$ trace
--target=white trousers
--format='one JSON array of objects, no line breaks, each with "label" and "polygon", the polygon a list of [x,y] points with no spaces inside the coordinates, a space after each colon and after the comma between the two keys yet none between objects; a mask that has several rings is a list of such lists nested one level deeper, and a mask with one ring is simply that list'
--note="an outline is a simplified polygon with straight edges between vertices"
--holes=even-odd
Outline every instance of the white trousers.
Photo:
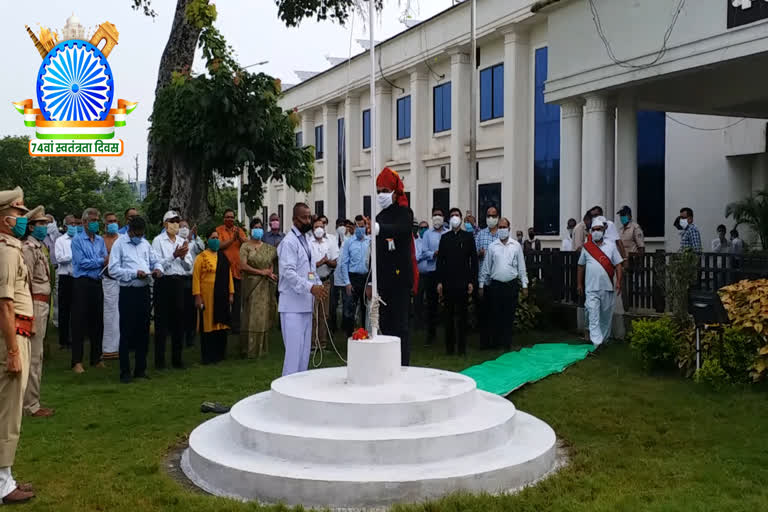
[{"label": "white trousers", "polygon": [[610,337],[614,310],[615,298],[615,292],[604,290],[598,291],[587,291],[585,295],[585,303],[586,317],[591,341],[595,346],[599,346]]},{"label": "white trousers", "polygon": [[285,376],[300,372],[306,371],[309,365],[312,337],[312,326],[313,312],[307,312],[305,313],[280,313],[281,326],[285,349],[285,357],[282,375]]},{"label": "white trousers", "polygon": [[102,350],[104,354],[115,354],[119,352],[120,333],[119,312],[118,306],[119,302],[120,288],[118,281],[110,279],[104,278],[102,284],[104,301],[103,316],[103,331]]},{"label": "white trousers", "polygon": [[0,504],[2,504],[2,499],[8,495],[16,489],[17,484],[12,475],[11,471],[11,467],[2,467],[0,470]]}]

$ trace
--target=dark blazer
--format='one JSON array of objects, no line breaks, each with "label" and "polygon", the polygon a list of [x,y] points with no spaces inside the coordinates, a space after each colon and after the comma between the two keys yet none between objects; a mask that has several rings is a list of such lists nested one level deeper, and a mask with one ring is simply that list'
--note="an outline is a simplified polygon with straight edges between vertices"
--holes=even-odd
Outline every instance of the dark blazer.
[{"label": "dark blazer", "polygon": [[469,283],[477,284],[478,274],[478,258],[474,238],[472,234],[462,230],[455,231],[451,230],[442,235],[439,245],[436,270],[438,282],[447,290],[459,290],[466,289]]},{"label": "dark blazer", "polygon": [[[408,209],[397,204],[393,204],[379,213],[376,217],[380,230],[376,240],[377,270],[377,285],[379,289],[412,288],[414,276],[411,255],[412,233],[412,223]],[[394,249],[390,250],[390,239],[394,244]]]}]

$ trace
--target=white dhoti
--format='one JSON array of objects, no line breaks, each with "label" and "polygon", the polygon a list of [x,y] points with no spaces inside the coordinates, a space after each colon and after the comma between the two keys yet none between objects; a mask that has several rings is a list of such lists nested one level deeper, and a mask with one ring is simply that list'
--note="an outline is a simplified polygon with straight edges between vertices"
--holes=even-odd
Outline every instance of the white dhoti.
[{"label": "white dhoti", "polygon": [[306,371],[309,365],[312,337],[312,326],[313,312],[307,312],[305,313],[280,313],[281,326],[285,349],[285,356],[282,374],[284,376],[300,372]]},{"label": "white dhoti", "polygon": [[585,308],[591,342],[596,346],[600,345],[610,337],[614,310],[615,296],[615,291],[600,290],[598,291],[588,291],[585,295]]},{"label": "white dhoti", "polygon": [[119,302],[120,288],[117,280],[103,278],[102,283],[104,301],[103,316],[103,332],[102,349],[104,356],[116,358],[119,352],[120,334],[119,311],[118,306]]}]

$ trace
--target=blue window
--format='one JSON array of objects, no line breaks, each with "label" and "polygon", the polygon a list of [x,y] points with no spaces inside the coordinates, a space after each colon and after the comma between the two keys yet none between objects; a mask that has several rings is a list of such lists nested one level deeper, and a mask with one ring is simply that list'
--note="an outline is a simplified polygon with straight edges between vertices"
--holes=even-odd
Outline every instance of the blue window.
[{"label": "blue window", "polygon": [[480,120],[483,121],[500,118],[504,117],[504,64],[499,64],[480,71]]},{"label": "blue window", "polygon": [[450,82],[437,86],[433,90],[433,131],[436,133],[451,130],[451,83]]},{"label": "blue window", "polygon": [[367,149],[371,147],[371,113],[370,109],[362,111],[362,122],[363,126],[362,143],[363,149]]},{"label": "blue window", "polygon": [[299,131],[301,132],[296,132],[295,136],[296,146],[299,147],[303,147],[303,132]]},{"label": "blue window", "polygon": [[324,155],[323,149],[324,145],[323,132],[323,126],[321,125],[315,127],[315,144],[316,160],[320,160],[323,159]]},{"label": "blue window", "polygon": [[666,112],[646,111],[641,111],[637,113],[638,136],[637,146],[638,152],[638,203],[635,218],[642,227],[646,236],[664,236],[665,208],[665,161],[666,139]]},{"label": "blue window", "polygon": [[409,95],[397,100],[397,140],[409,139],[411,136],[411,96]]},{"label": "blue window", "polygon": [[[534,228],[537,233],[546,235],[559,233],[559,189],[560,167],[560,109],[558,105],[544,103],[544,92],[548,69],[548,51],[547,47],[536,49],[535,56],[534,121]],[[577,216],[577,212],[568,212],[573,216]]]}]

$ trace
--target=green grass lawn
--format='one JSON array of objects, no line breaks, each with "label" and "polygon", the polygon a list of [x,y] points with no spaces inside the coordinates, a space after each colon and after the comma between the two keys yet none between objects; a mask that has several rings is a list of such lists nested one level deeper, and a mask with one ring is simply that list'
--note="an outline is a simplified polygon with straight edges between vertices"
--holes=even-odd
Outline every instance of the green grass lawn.
[{"label": "green grass lawn", "polygon": [[[398,512],[477,511],[768,511],[768,395],[765,390],[741,387],[715,392],[675,377],[651,377],[642,373],[626,345],[611,346],[566,371],[513,393],[516,406],[547,421],[570,448],[571,464],[551,478],[514,496],[452,496],[437,502],[395,508]],[[167,473],[168,455],[206,416],[198,412],[201,402],[209,400],[231,403],[267,388],[282,368],[282,340],[274,333],[267,359],[245,361],[234,358],[235,346],[230,346],[231,359],[215,367],[200,367],[198,350],[186,351],[187,370],[153,371],[150,359],[150,380],[120,385],[116,361],[106,370],[89,369],[83,376],[69,372],[69,352],[59,351],[53,334],[43,382],[43,405],[57,409],[52,419],[24,419],[22,437],[14,472],[18,480],[34,482],[39,497],[21,510],[50,511],[107,511],[112,512],[289,510],[285,507],[263,507],[212,497],[180,484]],[[431,349],[420,348],[424,338],[416,335],[413,364],[456,370],[496,357],[500,353],[471,349],[468,358],[445,357],[439,342]],[[559,341],[573,337],[553,332],[528,334],[524,342]],[[335,355],[326,354],[324,366],[341,364]]]}]

